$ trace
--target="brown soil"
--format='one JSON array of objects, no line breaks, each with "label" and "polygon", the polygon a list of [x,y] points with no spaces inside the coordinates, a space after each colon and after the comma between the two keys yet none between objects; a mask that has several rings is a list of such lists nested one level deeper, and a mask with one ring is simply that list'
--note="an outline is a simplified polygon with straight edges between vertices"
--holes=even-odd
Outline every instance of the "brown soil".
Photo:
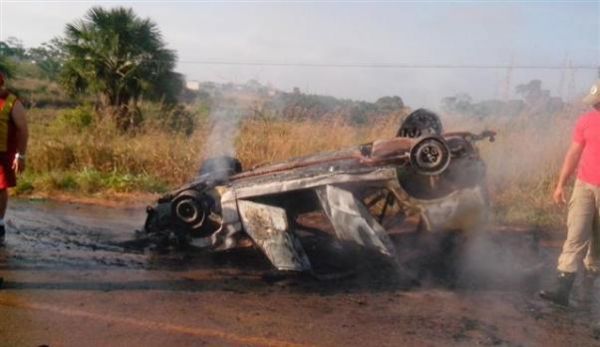
[{"label": "brown soil", "polygon": [[[450,271],[448,256],[439,242],[406,236],[396,239],[401,257],[393,267],[381,260],[361,256],[353,268],[354,275],[344,279],[321,281],[306,277],[288,277],[278,281],[270,275],[270,266],[255,249],[216,255],[193,251],[154,254],[144,250],[124,246],[144,220],[143,208],[123,209],[42,202],[15,202],[12,206],[6,247],[0,251],[0,273],[6,280],[0,294],[0,346],[198,346],[202,345],[263,346],[309,345],[328,346],[413,346],[482,345],[529,346],[600,345],[597,307],[579,307],[565,308],[556,307],[538,300],[534,292],[548,280],[557,250],[543,245],[547,235],[527,229],[501,228],[491,231],[484,239],[460,245],[460,265]],[[311,257],[319,256],[319,249],[312,251]]]}]

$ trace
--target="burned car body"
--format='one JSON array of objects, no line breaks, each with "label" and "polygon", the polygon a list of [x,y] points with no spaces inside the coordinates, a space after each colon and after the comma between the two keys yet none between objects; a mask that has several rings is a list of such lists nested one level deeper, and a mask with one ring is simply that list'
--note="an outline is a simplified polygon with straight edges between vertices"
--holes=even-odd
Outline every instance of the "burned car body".
[{"label": "burned car body", "polygon": [[296,229],[298,216],[313,211],[319,211],[326,216],[337,238],[393,258],[396,252],[384,219],[390,216],[399,221],[408,216],[417,216],[419,220],[417,227],[423,232],[442,232],[450,230],[467,230],[482,222],[485,217],[486,196],[484,187],[485,167],[474,144],[484,138],[493,139],[493,132],[487,132],[477,135],[469,133],[443,133],[438,117],[418,110],[406,119],[395,138],[378,141],[330,153],[324,153],[242,171],[238,161],[233,158],[216,158],[206,161],[197,180],[160,198],[156,205],[148,208],[148,216],[143,232],[158,243],[183,243],[216,251],[232,249],[250,243],[260,249],[276,269],[287,271],[308,271],[312,269],[311,262],[300,241]]}]

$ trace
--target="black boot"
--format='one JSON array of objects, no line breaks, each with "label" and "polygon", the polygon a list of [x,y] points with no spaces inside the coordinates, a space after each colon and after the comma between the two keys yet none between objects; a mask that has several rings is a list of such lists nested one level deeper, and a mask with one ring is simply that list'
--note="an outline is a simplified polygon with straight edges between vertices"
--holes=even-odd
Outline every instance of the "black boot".
[{"label": "black boot", "polygon": [[5,242],[5,227],[6,226],[2,225],[0,227],[0,247],[4,246]]},{"label": "black boot", "polygon": [[543,290],[539,292],[540,297],[546,300],[548,300],[556,304],[564,306],[569,306],[569,297],[571,289],[572,289],[575,277],[575,273],[571,273],[561,272],[558,277],[555,289],[547,291]]},{"label": "black boot", "polygon": [[594,283],[598,275],[598,271],[593,271],[585,270],[583,279],[581,287],[581,302],[585,304],[591,304],[594,299]]}]

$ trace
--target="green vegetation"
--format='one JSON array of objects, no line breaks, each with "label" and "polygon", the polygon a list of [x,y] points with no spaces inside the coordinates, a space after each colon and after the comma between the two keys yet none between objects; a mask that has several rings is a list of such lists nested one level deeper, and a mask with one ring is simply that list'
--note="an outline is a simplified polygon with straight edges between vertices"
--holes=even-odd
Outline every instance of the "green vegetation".
[{"label": "green vegetation", "polygon": [[[405,110],[404,104],[401,98],[397,96],[389,96],[383,97],[372,103],[367,102],[335,98],[335,97],[302,93],[296,87],[292,93],[278,93],[269,99],[264,108],[277,118],[293,119],[298,120],[330,118],[341,117],[356,125],[366,125],[370,122],[396,114],[403,113]],[[262,110],[262,115],[270,113]]]},{"label": "green vegetation", "polygon": [[[163,127],[160,122],[149,121],[140,126],[138,131],[125,133],[117,129],[111,117],[100,114],[90,105],[83,105],[75,108],[65,109],[30,109],[28,113],[31,131],[28,172],[22,181],[23,186],[16,190],[21,193],[41,192],[45,193],[55,190],[77,191],[84,193],[93,193],[104,190],[119,192],[141,191],[150,192],[164,192],[168,186],[180,184],[192,176],[200,158],[196,150],[190,152],[188,146],[195,141],[202,141],[202,135],[200,131],[188,135],[183,131],[174,131]],[[148,113],[160,113],[160,104],[148,104],[143,106]],[[191,105],[187,112],[193,116]]]},{"label": "green vegetation", "polygon": [[82,194],[93,194],[102,192],[123,193],[139,192],[162,193],[167,192],[167,187],[164,182],[150,175],[144,174],[132,175],[134,174],[106,173],[100,172],[93,169],[85,169],[81,171],[54,171],[39,173],[27,172],[19,181],[15,191],[16,195],[30,195],[37,192],[42,192],[49,193],[57,191]]},{"label": "green vegetation", "polygon": [[442,99],[442,107],[444,111],[450,114],[468,115],[472,117],[480,118],[493,117],[504,117],[508,115],[517,115],[525,113],[531,115],[546,117],[550,114],[556,114],[565,110],[570,106],[559,97],[552,96],[549,90],[542,88],[542,82],[539,80],[532,80],[527,83],[517,85],[514,92],[521,97],[521,99],[499,100],[487,100],[474,102],[468,94],[460,93],[450,97],[446,97]]},{"label": "green vegetation", "polygon": [[131,9],[119,8],[108,10],[99,7],[95,7],[89,10],[84,20],[66,25],[66,37],[63,44],[65,60],[61,75],[62,84],[72,95],[91,93],[99,95],[99,104],[115,115],[118,127],[126,130],[139,124],[141,119],[137,107],[138,102],[143,96],[149,99],[160,100],[173,103],[182,86],[182,77],[173,71],[177,58],[173,51],[166,48],[156,24],[148,19],[141,19]]},{"label": "green vegetation", "polygon": [[14,75],[14,68],[8,58],[2,55],[0,55],[0,72],[3,72],[6,76],[11,77]]}]

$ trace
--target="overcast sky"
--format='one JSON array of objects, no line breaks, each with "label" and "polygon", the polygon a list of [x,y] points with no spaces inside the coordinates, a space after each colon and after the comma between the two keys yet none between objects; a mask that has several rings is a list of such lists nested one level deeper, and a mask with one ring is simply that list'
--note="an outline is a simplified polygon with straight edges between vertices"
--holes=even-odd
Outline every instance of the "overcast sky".
[{"label": "overcast sky", "polygon": [[600,6],[598,1],[454,2],[210,2],[188,1],[18,1],[0,0],[0,40],[13,36],[21,39],[26,47],[35,46],[63,34],[65,24],[82,18],[90,7],[98,5],[106,7],[123,6],[132,7],[138,15],[150,18],[157,23],[169,47],[177,51],[179,58],[178,71],[184,73],[189,80],[243,83],[251,78],[287,91],[297,86],[303,91],[357,99],[372,100],[385,95],[399,95],[411,106],[437,108],[442,97],[462,92],[468,93],[477,99],[504,97],[509,75],[511,87],[534,78],[542,79],[545,86],[563,97],[572,97],[587,90],[599,73],[591,69],[514,69],[510,75],[506,69],[458,69],[454,68],[418,69],[312,66],[240,66],[199,64],[208,61],[268,63],[337,64],[479,65],[564,66],[570,60],[573,65],[594,67],[600,65]]}]

